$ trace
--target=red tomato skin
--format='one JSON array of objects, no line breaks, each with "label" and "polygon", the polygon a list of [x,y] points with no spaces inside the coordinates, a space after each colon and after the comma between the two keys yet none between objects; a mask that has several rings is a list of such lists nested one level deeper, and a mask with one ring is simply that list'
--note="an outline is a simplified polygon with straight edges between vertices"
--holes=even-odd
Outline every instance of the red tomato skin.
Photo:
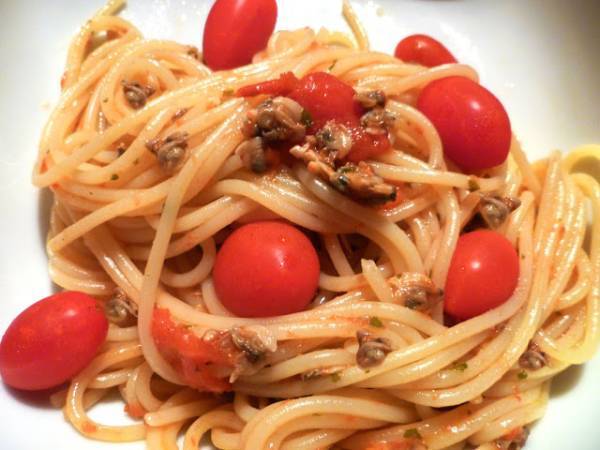
[{"label": "red tomato skin", "polygon": [[203,39],[203,58],[207,66],[214,70],[227,70],[250,63],[255,54],[266,47],[269,38],[273,32],[277,17],[277,4],[275,0],[216,0],[210,11],[205,24]]},{"label": "red tomato skin", "polygon": [[106,338],[109,323],[93,298],[83,293],[71,291],[63,291],[34,303],[15,318],[6,331],[0,344],[0,373],[4,382],[13,388],[25,390],[40,390],[58,386],[76,375],[89,364]]},{"label": "red tomato skin", "polygon": [[407,62],[416,63],[428,67],[433,67],[444,64],[452,63],[456,63],[457,61],[450,51],[440,42],[430,36],[422,34],[416,34],[405,37],[397,44],[394,55],[403,61]]},{"label": "red tomato skin", "polygon": [[417,108],[433,123],[441,138],[445,155],[466,172],[473,172],[494,167],[504,162],[508,155],[511,142],[511,126],[509,117],[501,102],[489,91],[475,82],[464,77],[452,76],[430,82],[420,93],[417,103]]},{"label": "red tomato skin", "polygon": [[325,72],[314,72],[303,77],[289,96],[309,112],[312,118],[313,124],[307,131],[311,134],[323,127],[327,121],[333,120],[346,125],[358,125],[360,117],[363,112],[361,107],[354,99],[355,92],[353,88],[336,77]]},{"label": "red tomato skin", "polygon": [[299,82],[298,78],[291,72],[283,72],[279,78],[246,86],[239,88],[236,94],[241,97],[248,97],[263,94],[275,96],[283,96],[287,95],[296,87]]},{"label": "red tomato skin", "polygon": [[314,297],[318,283],[320,268],[318,256],[310,240],[301,232],[291,225],[277,221],[264,221],[247,224],[234,231],[224,242],[217,255],[213,272],[215,288],[219,298],[227,309],[238,316],[245,317],[266,317],[290,314],[304,310]]},{"label": "red tomato skin", "polygon": [[479,315],[504,303],[513,293],[517,285],[519,274],[519,259],[516,251],[509,241],[501,234],[490,230],[478,230],[460,235],[452,258],[446,281],[444,307],[446,313],[455,318],[465,320]]}]

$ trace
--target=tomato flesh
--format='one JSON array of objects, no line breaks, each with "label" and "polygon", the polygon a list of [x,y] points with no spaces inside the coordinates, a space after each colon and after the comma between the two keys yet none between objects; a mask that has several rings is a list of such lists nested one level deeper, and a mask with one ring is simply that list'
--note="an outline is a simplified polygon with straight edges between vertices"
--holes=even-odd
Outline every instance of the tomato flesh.
[{"label": "tomato flesh", "polygon": [[372,158],[384,153],[390,149],[391,145],[387,134],[377,134],[375,135],[367,133],[363,127],[357,126],[351,128],[351,132],[353,140],[353,145],[346,159],[355,163]]},{"label": "tomato flesh", "polygon": [[152,330],[153,338],[161,355],[166,359],[181,376],[186,385],[203,391],[216,392],[223,392],[231,389],[231,385],[226,378],[223,378],[223,373],[232,368],[240,352],[234,346],[227,332],[217,330],[212,339],[203,339],[184,326],[173,321],[168,310],[161,308],[155,308],[153,315]]},{"label": "tomato flesh", "polygon": [[237,95],[241,97],[247,97],[265,94],[275,96],[286,96],[296,87],[299,82],[298,78],[291,72],[284,72],[279,78],[255,84],[242,87],[237,91]]},{"label": "tomato flesh", "polygon": [[512,295],[517,285],[519,274],[519,259],[516,251],[509,241],[501,234],[490,230],[478,230],[460,235],[451,262],[446,281],[444,307],[446,313],[455,318],[461,320],[469,319],[501,305]]},{"label": "tomato flesh", "polygon": [[354,100],[355,92],[353,88],[332,75],[324,72],[315,72],[302,78],[296,87],[289,96],[300,104],[309,112],[313,122],[307,132],[314,133],[324,126],[329,121],[334,121],[344,125],[350,129],[353,139],[353,146],[346,159],[352,162],[358,162],[378,155],[388,150],[391,146],[387,134],[373,135],[366,132],[360,125],[360,118],[364,112],[363,108]]},{"label": "tomato flesh", "polygon": [[403,38],[397,45],[394,53],[396,57],[406,62],[416,63],[428,67],[432,67],[444,64],[452,63],[456,63],[457,61],[450,51],[441,43],[435,39],[427,35],[421,34],[416,34]]},{"label": "tomato flesh", "polygon": [[318,283],[320,268],[318,256],[310,240],[294,226],[278,221],[264,221],[251,223],[238,228],[224,242],[217,255],[213,272],[215,289],[220,300],[227,309],[238,316],[245,317],[263,317],[283,315],[303,311],[314,297]]},{"label": "tomato flesh", "polygon": [[213,5],[206,20],[203,38],[203,57],[207,66],[214,70],[227,70],[250,63],[255,54],[266,47],[269,38],[273,32],[277,17],[277,4],[275,0],[217,0]]},{"label": "tomato flesh", "polygon": [[108,330],[108,323],[104,314],[97,305],[96,300],[81,292],[65,291],[40,300],[26,309],[14,319],[6,331],[0,344],[0,373],[4,382],[14,388],[26,390],[42,390],[57,386],[71,379],[87,366],[95,356],[106,337]]},{"label": "tomato flesh", "polygon": [[489,91],[475,82],[464,77],[452,76],[434,81],[425,86],[418,98],[417,107],[434,125],[441,138],[445,155],[466,172],[473,172],[497,166],[505,161],[509,152],[511,141],[511,125],[508,115],[500,101]]},{"label": "tomato flesh", "polygon": [[367,133],[360,123],[361,116],[365,112],[358,102],[354,100],[355,92],[353,88],[336,77],[326,72],[317,72],[309,74],[299,80],[290,72],[286,72],[278,78],[240,88],[236,94],[240,96],[252,96],[263,94],[275,96],[282,95],[287,96],[299,103],[308,113],[312,122],[306,131],[310,134],[314,134],[328,122],[333,121],[344,125],[349,129],[353,139],[353,146],[346,158],[355,163],[378,155],[388,150],[391,146],[387,133],[375,135]]}]

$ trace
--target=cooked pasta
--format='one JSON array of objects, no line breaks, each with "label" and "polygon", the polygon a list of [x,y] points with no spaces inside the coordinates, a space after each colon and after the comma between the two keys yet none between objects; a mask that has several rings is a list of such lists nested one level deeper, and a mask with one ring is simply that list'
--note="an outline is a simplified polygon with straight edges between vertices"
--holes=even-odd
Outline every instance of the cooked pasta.
[{"label": "cooked pasta", "polygon": [[[277,31],[250,65],[215,73],[203,65],[193,47],[169,41],[145,39],[131,23],[115,15],[122,2],[112,1],[83,26],[69,48],[60,99],[43,130],[33,183],[54,193],[47,246],[51,279],[62,288],[91,294],[108,309],[112,323],[99,356],[52,399],[79,433],[93,439],[116,442],[145,440],[148,449],[196,449],[206,435],[219,449],[431,449],[494,448],[524,439],[524,428],[544,415],[551,379],[573,364],[580,364],[593,357],[600,335],[600,186],[592,176],[575,170],[584,157],[598,157],[600,146],[591,146],[563,155],[557,152],[531,165],[514,136],[506,163],[472,176],[446,161],[438,131],[415,106],[418,94],[428,82],[453,75],[479,80],[475,69],[459,63],[427,68],[370,50],[368,38],[347,2],[343,12],[354,35],[314,30]],[[298,78],[317,71],[328,72],[360,92],[381,91],[386,96],[385,110],[394,120],[389,130],[392,148],[368,161],[373,172],[400,193],[398,201],[375,206],[339,191],[298,159],[282,162],[264,175],[249,171],[237,149],[245,141],[244,126],[257,100],[235,95],[237,89],[291,72]],[[238,318],[222,304],[212,276],[216,254],[225,238],[240,224],[266,219],[282,219],[305,231],[315,244],[321,261],[318,291],[307,311],[265,318]],[[519,257],[518,287],[504,304],[454,325],[444,318],[441,295],[426,296],[430,302],[417,308],[402,296],[402,283],[409,279],[427,293],[441,294],[459,236],[480,216],[481,203],[491,196],[518,201],[496,229],[516,247]],[[193,388],[159,346],[152,330],[159,310],[181,334],[227,336],[242,328],[265,344],[256,359],[222,375],[229,393],[217,394]],[[139,421],[119,427],[92,421],[87,411],[114,389],[120,393],[127,413]],[[378,360],[360,363],[365,342],[377,343]]]}]

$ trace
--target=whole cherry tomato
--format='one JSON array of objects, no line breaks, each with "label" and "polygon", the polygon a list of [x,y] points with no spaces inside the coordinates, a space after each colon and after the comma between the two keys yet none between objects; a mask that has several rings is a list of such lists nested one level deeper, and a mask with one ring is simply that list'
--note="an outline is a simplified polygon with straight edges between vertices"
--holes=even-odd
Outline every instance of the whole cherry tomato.
[{"label": "whole cherry tomato", "polygon": [[435,39],[429,36],[421,34],[416,34],[403,38],[397,45],[394,53],[396,57],[406,62],[416,63],[424,66],[431,67],[449,63],[456,63],[457,61],[444,45]]},{"label": "whole cherry tomato", "polygon": [[444,308],[446,313],[455,318],[462,320],[469,319],[501,305],[511,296],[517,285],[519,273],[519,259],[516,251],[511,244],[503,235],[491,230],[477,230],[460,236],[452,258],[446,281],[445,290]]},{"label": "whole cherry tomato", "polygon": [[418,98],[417,107],[434,125],[441,138],[445,155],[465,171],[472,172],[497,166],[505,161],[508,155],[511,141],[511,126],[509,118],[501,102],[489,91],[475,82],[464,77],[452,76],[434,81],[425,86]]},{"label": "whole cherry tomato", "polygon": [[108,322],[93,298],[80,292],[64,291],[41,300],[33,304],[16,317],[5,333],[0,344],[0,373],[5,383],[14,388],[28,390],[40,390],[57,386],[72,378],[88,365],[95,356],[106,337],[108,329]]},{"label": "whole cherry tomato", "polygon": [[320,269],[318,256],[310,240],[296,228],[286,223],[275,221],[249,223],[239,228],[227,238],[218,252],[213,271],[213,275],[216,292],[225,307],[234,314],[244,317],[264,317],[288,314],[304,310],[313,298],[317,288]]},{"label": "whole cherry tomato", "polygon": [[266,47],[269,38],[273,32],[277,17],[277,4],[275,0],[216,0],[210,11],[205,25],[203,39],[203,57],[206,64],[213,70],[223,70],[230,69],[250,63],[255,54]]}]

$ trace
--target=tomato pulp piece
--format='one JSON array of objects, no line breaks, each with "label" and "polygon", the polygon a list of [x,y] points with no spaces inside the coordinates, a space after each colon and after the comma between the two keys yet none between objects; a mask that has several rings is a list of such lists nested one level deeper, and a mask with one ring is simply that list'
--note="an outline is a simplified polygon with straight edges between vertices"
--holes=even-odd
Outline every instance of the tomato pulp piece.
[{"label": "tomato pulp piece", "polygon": [[284,72],[280,77],[272,80],[268,80],[263,82],[250,85],[239,88],[236,94],[241,97],[249,97],[263,94],[275,96],[286,96],[295,88],[299,81],[297,77],[291,72]]},{"label": "tomato pulp piece", "polygon": [[353,140],[353,146],[348,156],[348,160],[352,162],[358,162],[383,153],[391,147],[387,134],[374,135],[367,133],[360,123],[360,119],[365,111],[354,99],[355,93],[353,88],[333,75],[323,72],[315,72],[302,78],[295,89],[291,92],[290,97],[296,101],[308,111],[312,120],[312,125],[308,128],[308,133],[314,133],[320,129],[330,120],[349,127]]},{"label": "tomato pulp piece", "polygon": [[160,353],[182,377],[183,381],[189,386],[203,391],[220,392],[231,390],[231,385],[227,379],[223,377],[223,373],[233,368],[237,357],[240,353],[234,345],[228,333],[224,331],[215,331],[213,336],[209,339],[203,339],[183,325],[175,323],[167,309],[157,308],[153,312],[152,332],[154,340]]}]

